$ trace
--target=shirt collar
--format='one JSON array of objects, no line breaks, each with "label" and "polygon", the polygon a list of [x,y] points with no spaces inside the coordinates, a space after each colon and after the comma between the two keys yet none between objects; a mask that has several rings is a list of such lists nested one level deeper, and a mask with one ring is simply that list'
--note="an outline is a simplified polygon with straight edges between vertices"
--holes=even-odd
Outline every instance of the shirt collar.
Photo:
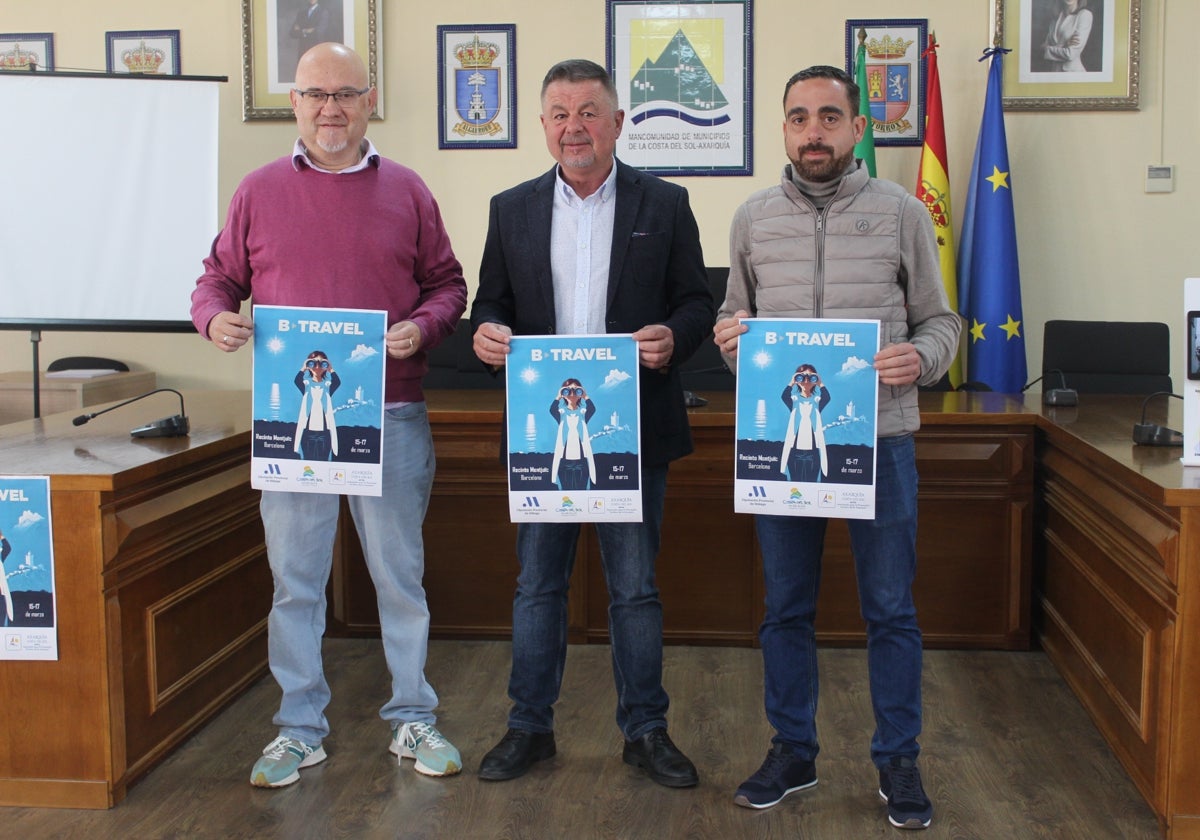
[{"label": "shirt collar", "polygon": [[365,169],[369,166],[379,166],[381,156],[368,138],[364,138],[359,148],[362,154],[360,161],[355,165],[342,170],[332,171],[324,169],[318,165],[309,157],[308,152],[301,139],[297,138],[294,145],[292,156],[292,166],[298,172],[302,164],[316,171],[332,174],[347,174]]},{"label": "shirt collar", "polygon": [[[606,203],[614,193],[615,180],[617,171],[615,157],[613,165],[608,176],[594,195],[599,203]],[[561,172],[561,165],[555,167],[556,188],[562,197],[569,203],[582,201],[576,192],[563,178]]]}]

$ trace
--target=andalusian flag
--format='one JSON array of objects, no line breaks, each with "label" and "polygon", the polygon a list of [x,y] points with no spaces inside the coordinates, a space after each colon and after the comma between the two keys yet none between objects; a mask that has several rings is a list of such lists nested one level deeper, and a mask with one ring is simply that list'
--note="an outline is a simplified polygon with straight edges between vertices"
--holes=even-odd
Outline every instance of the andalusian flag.
[{"label": "andalusian flag", "polygon": [[876,177],[876,168],[875,149],[873,135],[873,121],[871,116],[869,95],[867,85],[865,40],[866,36],[866,28],[860,28],[858,35],[859,42],[856,53],[855,62],[855,81],[860,90],[859,103],[859,114],[866,117],[866,126],[862,139],[854,146],[854,153],[856,158],[863,160],[871,177]]},{"label": "andalusian flag", "polygon": [[[958,311],[957,279],[945,129],[934,35],[930,35],[927,50],[922,54],[927,63],[926,92],[926,120],[923,150],[917,179],[916,196],[923,201],[931,215],[937,240],[942,278],[951,309]],[[961,361],[957,353],[949,369],[950,381],[955,388],[963,382]]]},{"label": "andalusian flag", "polygon": [[1011,50],[996,47],[985,50],[982,60],[992,58],[983,116],[970,179],[958,255],[960,312],[968,321],[968,379],[985,383],[996,392],[1019,393],[1025,384],[1027,368],[1011,179],[1002,106],[1001,73],[1003,54]]}]

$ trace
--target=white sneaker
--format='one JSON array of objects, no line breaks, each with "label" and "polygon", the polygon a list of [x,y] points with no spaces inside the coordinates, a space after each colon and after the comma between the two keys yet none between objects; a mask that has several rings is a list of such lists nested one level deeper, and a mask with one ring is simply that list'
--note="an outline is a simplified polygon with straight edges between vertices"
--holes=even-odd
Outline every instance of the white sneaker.
[{"label": "white sneaker", "polygon": [[405,758],[415,759],[415,769],[422,774],[433,776],[441,776],[457,774],[461,771],[462,763],[459,751],[442,736],[435,727],[428,723],[416,722],[402,724],[393,729],[389,750],[393,754],[398,756],[399,764]]}]

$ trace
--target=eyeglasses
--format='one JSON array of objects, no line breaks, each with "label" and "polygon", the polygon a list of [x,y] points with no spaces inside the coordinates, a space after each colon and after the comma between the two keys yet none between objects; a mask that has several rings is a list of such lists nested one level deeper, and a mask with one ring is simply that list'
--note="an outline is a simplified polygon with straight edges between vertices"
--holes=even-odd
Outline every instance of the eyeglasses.
[{"label": "eyeglasses", "polygon": [[330,366],[329,362],[326,360],[312,359],[308,359],[305,363],[306,368],[313,369],[319,368],[323,370],[328,370]]},{"label": "eyeglasses", "polygon": [[815,384],[820,380],[818,374],[806,373],[795,374],[795,376],[792,381],[797,384],[801,384],[807,382]]},{"label": "eyeglasses", "polygon": [[293,89],[306,105],[322,107],[330,97],[340,106],[347,106],[353,104],[364,94],[372,89],[368,87],[360,90],[350,88],[338,90],[333,92],[328,92],[317,89],[309,89],[305,90]]},{"label": "eyeglasses", "polygon": [[560,390],[560,397],[567,397],[572,396],[581,397],[584,395],[584,389],[577,387],[573,388],[569,387],[565,387]]}]

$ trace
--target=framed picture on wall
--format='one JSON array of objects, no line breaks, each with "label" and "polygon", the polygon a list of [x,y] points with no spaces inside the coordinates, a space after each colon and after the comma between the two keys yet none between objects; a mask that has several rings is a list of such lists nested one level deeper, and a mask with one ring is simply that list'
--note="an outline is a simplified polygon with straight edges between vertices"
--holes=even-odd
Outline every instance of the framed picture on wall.
[{"label": "framed picture on wall", "polygon": [[0,33],[0,71],[26,71],[47,72],[54,70],[53,33]]},{"label": "framed picture on wall", "polygon": [[378,119],[383,117],[381,37],[380,0],[242,0],[243,66],[243,117],[245,121],[256,120],[293,119],[289,94],[295,83],[295,71],[300,56],[315,44],[330,41],[344,43],[359,54],[367,67],[369,83],[379,91],[376,107],[370,117]]},{"label": "framed picture on wall", "polygon": [[180,30],[147,30],[143,31],[106,31],[106,70],[111,74],[180,75]]},{"label": "framed picture on wall", "polygon": [[439,148],[517,148],[515,24],[487,25],[438,25],[437,30],[438,102]]},{"label": "framed picture on wall", "polygon": [[875,146],[921,146],[924,140],[925,108],[925,68],[922,55],[927,45],[927,21],[923,19],[852,19],[845,22],[845,65],[847,72],[853,76],[857,74],[855,63],[860,33],[865,34],[865,52],[866,84]]},{"label": "framed picture on wall", "polygon": [[607,0],[606,57],[626,117],[616,153],[623,162],[659,175],[752,175],[752,9],[751,0],[712,0],[666,4],[650,0]]},{"label": "framed picture on wall", "polygon": [[1003,105],[1008,110],[1137,110],[1139,92],[1140,0],[994,0],[994,42],[1013,51],[1003,64]]}]

